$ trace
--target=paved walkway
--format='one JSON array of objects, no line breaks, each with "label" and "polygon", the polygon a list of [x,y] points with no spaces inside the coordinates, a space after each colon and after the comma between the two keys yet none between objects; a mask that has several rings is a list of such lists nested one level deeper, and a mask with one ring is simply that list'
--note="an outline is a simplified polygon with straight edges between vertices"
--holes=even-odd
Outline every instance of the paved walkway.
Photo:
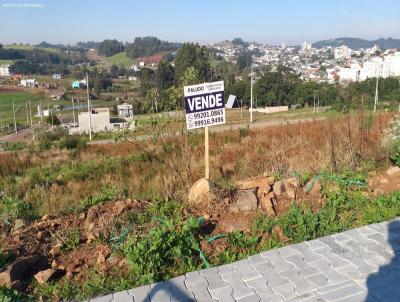
[{"label": "paved walkway", "polygon": [[176,302],[191,301],[228,301],[246,302],[261,301],[265,302],[284,301],[298,302],[329,301],[351,302],[364,301],[400,301],[400,241],[400,218],[392,221],[370,225],[314,240],[292,245],[258,254],[234,263],[190,273],[167,281],[116,293],[90,300],[91,302],[110,301],[116,302],[135,301],[159,302],[172,301]]}]

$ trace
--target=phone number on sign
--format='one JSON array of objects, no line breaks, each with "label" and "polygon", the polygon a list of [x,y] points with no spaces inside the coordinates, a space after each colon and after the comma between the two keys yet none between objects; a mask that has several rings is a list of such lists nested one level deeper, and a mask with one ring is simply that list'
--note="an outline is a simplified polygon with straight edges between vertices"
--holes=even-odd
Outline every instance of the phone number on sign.
[{"label": "phone number on sign", "polygon": [[223,115],[223,109],[218,109],[220,110],[215,110],[202,112],[198,113],[194,113],[194,119],[199,119],[212,117],[221,116]]},{"label": "phone number on sign", "polygon": [[194,120],[194,125],[195,127],[211,125],[215,124],[224,123],[224,117],[222,116],[219,117],[211,118],[195,121]]}]

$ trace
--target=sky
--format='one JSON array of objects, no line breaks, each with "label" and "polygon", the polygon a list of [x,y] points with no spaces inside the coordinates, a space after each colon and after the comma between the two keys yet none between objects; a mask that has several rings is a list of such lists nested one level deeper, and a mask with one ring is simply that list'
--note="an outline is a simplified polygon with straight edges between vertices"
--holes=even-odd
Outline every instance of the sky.
[{"label": "sky", "polygon": [[400,38],[400,0],[241,0],[115,0],[111,1],[101,0],[0,0],[0,43],[26,43],[35,44],[45,41],[51,43],[74,44],[79,41],[101,41],[105,39],[117,39],[124,42],[130,41],[139,36],[155,36],[163,40],[182,42],[198,42],[203,44],[241,37],[244,41],[254,41],[271,45],[280,45],[283,41],[290,45],[297,45],[304,41],[311,42],[339,37],[355,37],[373,40],[382,37]]}]

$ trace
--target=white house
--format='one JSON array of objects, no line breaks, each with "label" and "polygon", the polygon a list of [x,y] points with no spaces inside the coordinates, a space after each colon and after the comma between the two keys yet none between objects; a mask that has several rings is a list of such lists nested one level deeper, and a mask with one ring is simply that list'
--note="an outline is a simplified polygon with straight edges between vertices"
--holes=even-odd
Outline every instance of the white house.
[{"label": "white house", "polygon": [[21,79],[20,85],[23,87],[27,87],[32,88],[36,86],[37,84],[36,80],[34,79],[23,79],[22,81]]},{"label": "white house", "polygon": [[133,108],[132,104],[122,103],[124,104],[117,105],[118,115],[119,117],[132,118],[133,116]]},{"label": "white house", "polygon": [[0,67],[0,77],[5,77],[10,76],[10,72],[9,70],[10,64],[1,64]]},{"label": "white house", "polygon": [[340,60],[344,59],[348,59],[351,58],[351,49],[346,46],[347,45],[343,45],[334,49],[334,55],[335,59]]},{"label": "white house", "polygon": [[[120,129],[130,127],[130,128],[134,127],[134,123],[128,123],[125,121],[111,122],[110,113],[108,108],[93,108],[91,112],[90,118],[91,130],[93,133],[107,131],[111,131]],[[80,112],[78,115],[78,124],[77,128],[75,125],[69,127],[69,134],[85,133],[89,132],[89,112]]]}]

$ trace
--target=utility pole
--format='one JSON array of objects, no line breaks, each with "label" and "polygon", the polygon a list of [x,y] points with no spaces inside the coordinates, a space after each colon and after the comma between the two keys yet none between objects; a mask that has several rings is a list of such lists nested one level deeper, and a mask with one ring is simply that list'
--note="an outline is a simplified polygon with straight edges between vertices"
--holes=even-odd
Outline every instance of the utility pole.
[{"label": "utility pole", "polygon": [[31,102],[29,99],[29,103],[30,119],[30,123],[32,131],[32,139],[34,142],[35,138],[35,137],[33,125],[32,114]]},{"label": "utility pole", "polygon": [[91,115],[92,111],[90,107],[90,103],[89,88],[89,84],[88,73],[86,73],[87,90],[88,106],[88,110],[89,126],[89,139],[91,142],[92,138],[92,134],[91,119]]},{"label": "utility pole", "polygon": [[376,82],[375,96],[374,105],[374,114],[376,111],[378,100],[378,89],[379,77],[377,77]]},{"label": "utility pole", "polygon": [[250,113],[250,123],[253,123],[253,70],[251,65],[251,71],[250,75],[251,83],[251,96]]},{"label": "utility pole", "polygon": [[318,96],[317,101],[317,114],[319,111],[320,100]]},{"label": "utility pole", "polygon": [[14,127],[15,133],[18,133],[17,128],[16,122],[15,109],[15,105],[13,100],[12,104],[13,110]]},{"label": "utility pole", "polygon": [[29,125],[29,119],[28,104],[26,100],[25,104],[26,116],[26,124],[28,128]]},{"label": "utility pole", "polygon": [[72,104],[73,116],[73,120],[74,128],[76,124],[75,117],[74,103],[74,99],[72,96]]},{"label": "utility pole", "polygon": [[315,98],[315,93],[313,96],[314,102],[314,106],[313,113],[317,112],[316,111],[316,107]]}]

